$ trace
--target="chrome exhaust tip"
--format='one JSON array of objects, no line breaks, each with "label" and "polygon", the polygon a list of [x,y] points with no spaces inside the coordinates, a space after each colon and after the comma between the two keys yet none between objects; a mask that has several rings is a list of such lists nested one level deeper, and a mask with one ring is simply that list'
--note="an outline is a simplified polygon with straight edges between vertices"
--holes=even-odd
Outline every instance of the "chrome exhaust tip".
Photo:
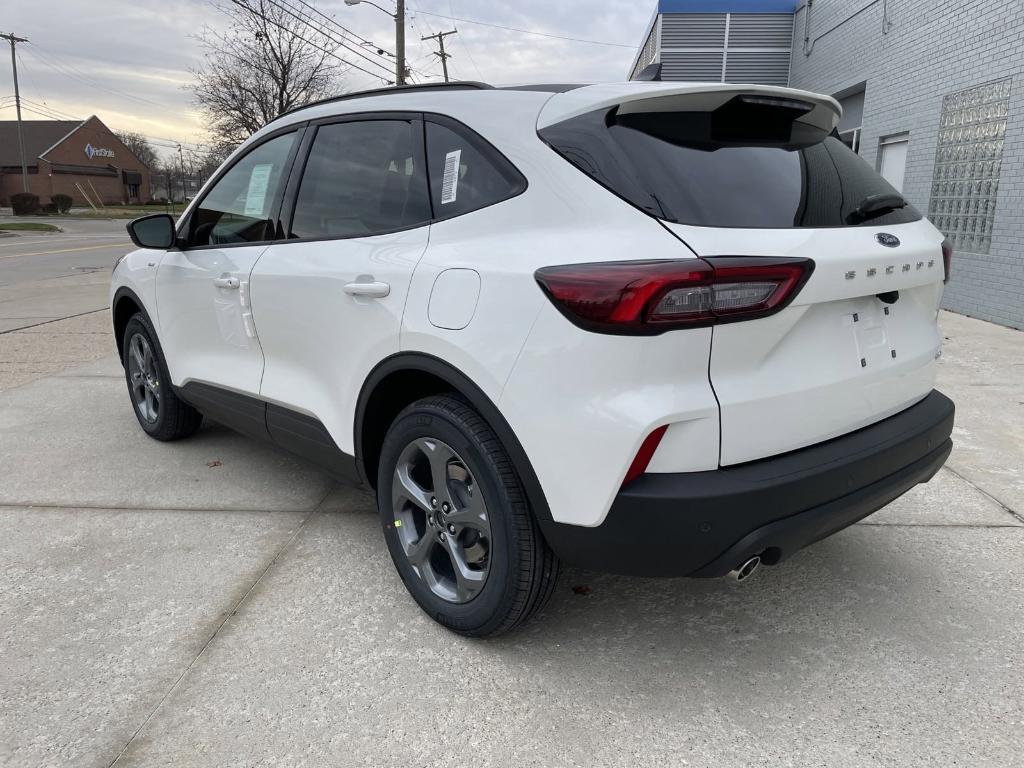
[{"label": "chrome exhaust tip", "polygon": [[742,582],[751,577],[760,565],[761,559],[759,555],[755,555],[741,564],[727,575],[727,578],[737,582]]}]

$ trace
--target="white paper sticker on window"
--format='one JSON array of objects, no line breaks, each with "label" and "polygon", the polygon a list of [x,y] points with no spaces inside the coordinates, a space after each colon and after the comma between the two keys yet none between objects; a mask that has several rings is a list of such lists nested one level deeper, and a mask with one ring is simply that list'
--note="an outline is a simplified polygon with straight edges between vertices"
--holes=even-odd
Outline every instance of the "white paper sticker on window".
[{"label": "white paper sticker on window", "polygon": [[461,159],[461,149],[450,152],[446,155],[441,194],[441,205],[455,202],[457,198],[457,191]]},{"label": "white paper sticker on window", "polygon": [[263,217],[264,213],[266,195],[273,166],[269,164],[259,164],[252,167],[243,215]]}]

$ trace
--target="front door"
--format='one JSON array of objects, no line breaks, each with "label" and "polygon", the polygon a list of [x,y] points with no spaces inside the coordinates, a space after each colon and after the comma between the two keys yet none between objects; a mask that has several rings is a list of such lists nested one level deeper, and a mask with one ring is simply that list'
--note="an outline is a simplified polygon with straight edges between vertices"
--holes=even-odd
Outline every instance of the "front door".
[{"label": "front door", "polygon": [[183,234],[184,248],[168,251],[158,267],[156,282],[159,335],[173,384],[180,387],[192,384],[209,385],[257,396],[263,369],[263,355],[253,322],[249,293],[249,281],[252,268],[273,239],[281,192],[292,159],[296,133],[290,132],[267,140],[246,153],[221,176],[190,215]]},{"label": "front door", "polygon": [[379,360],[399,351],[400,326],[411,276],[427,245],[431,215],[422,147],[423,126],[417,117],[353,119],[318,126],[298,188],[293,213],[286,222],[288,238],[270,246],[253,269],[251,296],[256,328],[267,359],[260,392],[263,399],[301,412],[321,422],[338,448],[353,455],[352,415],[362,383]]}]

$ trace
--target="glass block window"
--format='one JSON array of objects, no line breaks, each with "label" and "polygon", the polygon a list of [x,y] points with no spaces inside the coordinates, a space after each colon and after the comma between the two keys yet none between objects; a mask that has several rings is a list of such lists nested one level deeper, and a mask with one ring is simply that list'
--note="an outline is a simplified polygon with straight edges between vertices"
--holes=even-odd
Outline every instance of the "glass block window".
[{"label": "glass block window", "polygon": [[996,205],[1009,101],[1011,80],[1005,79],[946,95],[943,100],[928,217],[953,243],[957,250],[985,254],[989,252]]}]

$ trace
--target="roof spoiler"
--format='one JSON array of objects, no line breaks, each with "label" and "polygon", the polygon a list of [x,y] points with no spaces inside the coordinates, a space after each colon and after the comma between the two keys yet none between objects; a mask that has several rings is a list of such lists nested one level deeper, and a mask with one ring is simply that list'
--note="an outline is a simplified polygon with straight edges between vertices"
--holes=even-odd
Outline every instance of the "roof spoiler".
[{"label": "roof spoiler", "polygon": [[637,82],[587,86],[556,95],[546,102],[538,117],[538,130],[589,112],[617,107],[620,114],[683,111],[712,111],[737,96],[748,96],[806,103],[810,108],[796,120],[830,133],[836,126],[842,113],[839,103],[831,97],[797,89],[751,84]]}]

